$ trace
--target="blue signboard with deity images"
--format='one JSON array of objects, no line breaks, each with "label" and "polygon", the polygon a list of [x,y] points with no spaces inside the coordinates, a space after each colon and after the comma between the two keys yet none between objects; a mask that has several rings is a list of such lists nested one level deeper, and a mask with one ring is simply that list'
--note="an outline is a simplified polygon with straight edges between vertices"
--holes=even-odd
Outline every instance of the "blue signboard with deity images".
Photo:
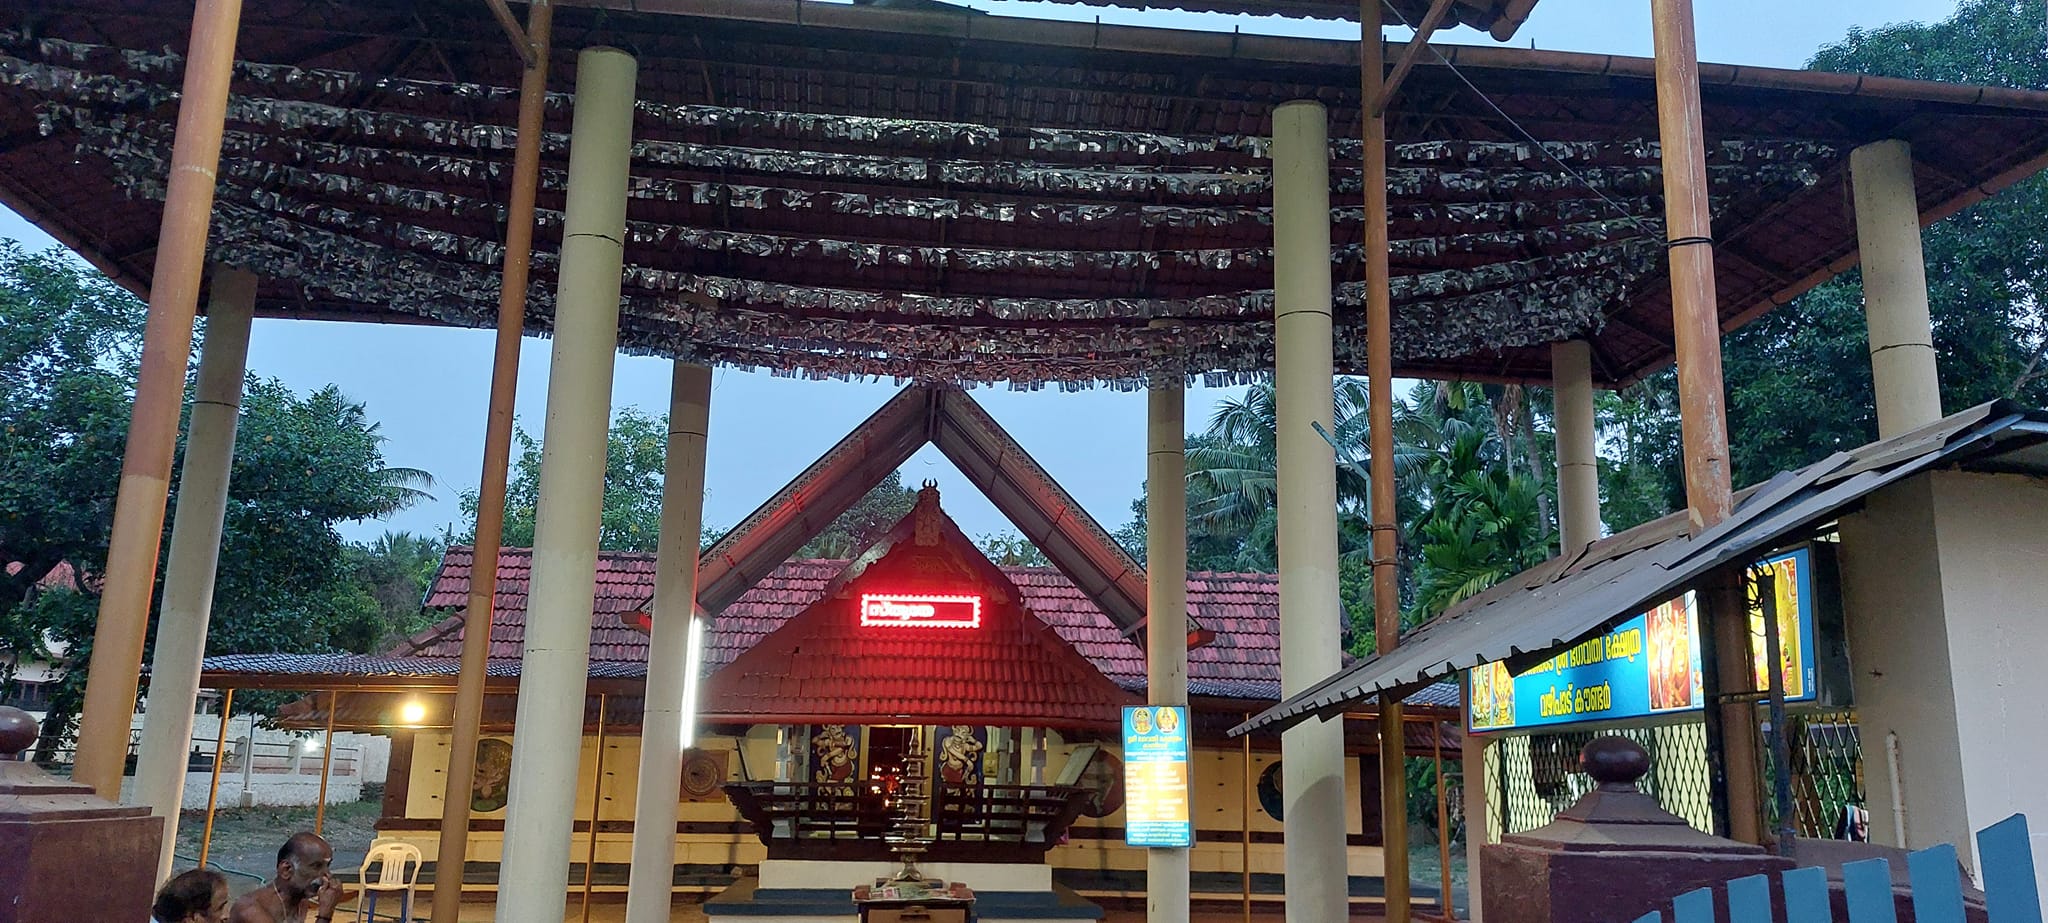
[{"label": "blue signboard with deity images", "polygon": [[1147,847],[1189,847],[1193,845],[1193,827],[1189,797],[1190,791],[1191,752],[1187,709],[1182,706],[1142,706],[1123,709],[1123,751],[1124,755],[1126,839],[1127,845]]},{"label": "blue signboard with deity images", "polygon": [[[1470,730],[1481,733],[1699,711],[1704,701],[1697,602],[1691,591],[1624,622],[1608,633],[1585,641],[1519,674],[1510,675],[1504,662],[1490,663],[1469,671]],[[1811,701],[1817,698],[1813,561],[1810,549],[1802,548],[1769,558],[1763,566],[1771,571],[1779,627],[1785,699],[1789,702]],[[1749,614],[1757,689],[1767,683],[1763,608],[1752,600]]]}]

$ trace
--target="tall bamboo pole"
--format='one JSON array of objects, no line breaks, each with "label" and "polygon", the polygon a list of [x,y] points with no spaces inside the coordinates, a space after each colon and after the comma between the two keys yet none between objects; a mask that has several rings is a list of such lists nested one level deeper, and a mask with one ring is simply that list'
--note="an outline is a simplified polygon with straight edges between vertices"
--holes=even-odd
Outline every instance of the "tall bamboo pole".
[{"label": "tall bamboo pole", "polygon": [[[1732,511],[1732,493],[1716,294],[1708,180],[1706,174],[1694,18],[1691,0],[1651,0],[1655,46],[1655,69],[1673,308],[1674,342],[1679,383],[1683,456],[1690,529],[1695,535],[1726,519]],[[1708,708],[1719,708],[1725,743],[1722,755],[1731,838],[1754,843],[1760,839],[1754,714],[1745,702],[1708,702]],[[1747,610],[1742,603],[1739,569],[1723,569],[1700,594],[1711,635],[1726,642],[1717,647],[1718,685],[1723,695],[1749,689]]]},{"label": "tall bamboo pole", "polygon": [[1443,746],[1442,721],[1432,719],[1433,755],[1436,782],[1440,875],[1440,909],[1445,920],[1456,919],[1451,876],[1449,867],[1451,850],[1449,837],[1447,784],[1443,774],[1442,750]]},{"label": "tall bamboo pole", "polygon": [[[219,777],[223,764],[223,749],[232,713],[231,711],[235,690],[229,687],[224,694],[212,775],[210,780],[206,813],[198,862],[200,868],[206,868],[210,847],[210,841],[216,812]],[[252,721],[250,749],[242,755],[245,763],[251,760],[253,755],[253,725]]]},{"label": "tall bamboo pole", "polygon": [[461,900],[476,753],[480,728],[504,509],[514,407],[529,276],[536,195],[550,52],[552,1],[537,0],[529,7],[527,33],[534,51],[522,79],[499,308],[482,471],[478,495],[478,516],[460,669],[452,714],[450,765],[446,775],[431,913],[434,920],[456,920]]},{"label": "tall bamboo pole", "polygon": [[[1244,923],[1251,923],[1252,907],[1251,874],[1251,824],[1255,779],[1252,769],[1252,757],[1251,734],[1242,734],[1242,765],[1241,861],[1242,909]],[[1254,717],[1252,713],[1246,713],[1243,720],[1248,723]]]},{"label": "tall bamboo pole", "polygon": [[582,888],[581,918],[583,923],[589,923],[594,879],[594,867],[598,846],[599,824],[601,813],[606,740],[607,694],[599,693],[594,767],[592,786],[592,802],[589,824],[589,834]]},{"label": "tall bamboo pole", "polygon": [[[1386,124],[1384,111],[1374,111],[1383,91],[1385,71],[1379,0],[1361,0],[1361,115],[1363,139],[1364,251],[1367,294],[1367,359],[1369,414],[1371,572],[1374,598],[1376,651],[1383,656],[1398,647],[1400,628],[1396,542],[1392,423],[1391,307],[1386,172]],[[1400,703],[1383,695],[1379,714],[1381,817],[1387,923],[1409,923],[1410,904],[1404,733]]]},{"label": "tall bamboo pole", "polygon": [[148,309],[136,391],[124,452],[72,776],[107,800],[119,800],[141,668],[185,380],[205,256],[241,5],[240,0],[198,0],[195,6]]},{"label": "tall bamboo pole", "polygon": [[324,820],[332,763],[334,727],[338,702],[338,691],[330,690],[328,698],[327,718],[324,732],[322,764],[314,830],[315,835],[324,832]]}]

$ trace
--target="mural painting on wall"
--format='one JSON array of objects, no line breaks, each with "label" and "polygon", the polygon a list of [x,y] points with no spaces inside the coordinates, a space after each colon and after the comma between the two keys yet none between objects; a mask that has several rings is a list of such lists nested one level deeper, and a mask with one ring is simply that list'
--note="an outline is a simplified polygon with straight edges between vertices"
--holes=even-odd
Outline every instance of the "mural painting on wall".
[{"label": "mural painting on wall", "polygon": [[939,781],[951,785],[980,785],[983,780],[983,755],[987,748],[988,728],[963,725],[938,728],[940,744],[936,755]]},{"label": "mural painting on wall", "polygon": [[472,813],[487,813],[501,810],[507,805],[512,752],[509,742],[498,739],[478,740],[472,789]]},{"label": "mural painting on wall", "polygon": [[1267,766],[1259,775],[1256,786],[1256,792],[1260,808],[1273,820],[1280,821],[1284,819],[1284,804],[1281,762],[1275,761]]},{"label": "mural painting on wall", "polygon": [[849,783],[855,781],[860,761],[860,727],[855,725],[827,725],[814,727],[811,739],[812,767],[812,781],[819,783]]}]

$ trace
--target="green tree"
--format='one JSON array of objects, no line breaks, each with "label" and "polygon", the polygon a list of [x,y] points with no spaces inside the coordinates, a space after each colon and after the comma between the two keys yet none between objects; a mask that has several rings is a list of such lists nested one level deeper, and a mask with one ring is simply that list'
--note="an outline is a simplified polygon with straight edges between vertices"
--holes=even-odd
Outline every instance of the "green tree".
[{"label": "green tree", "polygon": [[862,552],[910,513],[916,502],[917,490],[904,487],[900,472],[893,471],[819,534],[804,544],[795,555],[800,558],[827,559],[847,559]]},{"label": "green tree", "polygon": [[1040,548],[1021,535],[1013,532],[983,534],[975,540],[975,545],[996,565],[1007,566],[1048,567],[1052,564]]},{"label": "green tree", "polygon": [[[653,552],[658,544],[668,421],[628,407],[617,412],[608,433],[599,547],[605,550]],[[517,453],[507,484],[502,544],[509,547],[531,547],[533,541],[543,446],[520,427],[514,433]],[[460,494],[460,507],[470,527],[455,538],[459,544],[474,544],[478,497],[474,489]]]},{"label": "green tree", "polygon": [[[0,564],[14,564],[0,580],[0,644],[72,665],[53,694],[45,733],[66,735],[81,700],[98,605],[96,577],[103,571],[146,308],[139,300],[58,251],[28,256],[14,244],[0,244]],[[372,595],[351,577],[337,523],[373,517],[392,506],[391,477],[380,453],[381,437],[362,409],[331,386],[303,396],[275,381],[250,378],[243,395],[207,648],[208,653],[342,650],[369,651],[393,629]],[[68,586],[40,587],[39,581],[62,562],[84,577]]]},{"label": "green tree", "polygon": [[[2048,181],[2037,175],[1922,232],[1943,405],[1950,413],[2001,396],[2036,406],[2048,404],[2048,238],[2040,234],[2040,215],[2048,212]],[[1876,439],[1875,411],[1860,276],[1855,271],[1824,284],[1724,338],[1732,475],[1740,487]],[[1935,24],[1910,23],[1850,32],[1843,40],[1820,49],[1810,63],[1815,69],[2035,89],[2048,88],[2048,34],[2039,0],[1964,0],[1949,19]],[[1668,369],[1619,395],[1602,397],[1599,410],[1607,457],[1602,459],[1603,514],[1610,528],[1623,529],[1684,506],[1674,376]]]},{"label": "green tree", "polygon": [[352,580],[368,594],[380,611],[386,636],[376,645],[383,649],[403,637],[429,626],[433,620],[424,613],[422,603],[429,584],[440,567],[446,544],[439,538],[400,531],[384,533],[370,543],[353,543],[344,548],[344,559]]}]

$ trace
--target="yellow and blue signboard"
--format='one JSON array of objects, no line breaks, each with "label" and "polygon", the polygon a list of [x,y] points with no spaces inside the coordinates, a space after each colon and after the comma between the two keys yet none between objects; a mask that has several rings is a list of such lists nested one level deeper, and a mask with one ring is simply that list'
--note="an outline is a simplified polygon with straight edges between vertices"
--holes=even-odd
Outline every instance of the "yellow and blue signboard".
[{"label": "yellow and blue signboard", "polygon": [[[1469,671],[1470,729],[1485,732],[1636,718],[1700,710],[1704,700],[1697,601],[1692,591],[1628,620],[1609,633],[1589,639],[1515,676],[1499,661]],[[1811,551],[1802,548],[1769,558],[1764,564],[1775,578],[1775,607],[1779,622],[1785,699],[1794,703],[1816,698],[1814,581]],[[1761,689],[1767,679],[1762,606],[1752,601],[1750,615],[1755,680]]]},{"label": "yellow and blue signboard", "polygon": [[1193,827],[1189,797],[1190,789],[1191,753],[1188,712],[1185,706],[1124,707],[1122,724],[1125,783],[1125,828],[1127,845],[1146,847],[1189,847],[1193,845]]}]

